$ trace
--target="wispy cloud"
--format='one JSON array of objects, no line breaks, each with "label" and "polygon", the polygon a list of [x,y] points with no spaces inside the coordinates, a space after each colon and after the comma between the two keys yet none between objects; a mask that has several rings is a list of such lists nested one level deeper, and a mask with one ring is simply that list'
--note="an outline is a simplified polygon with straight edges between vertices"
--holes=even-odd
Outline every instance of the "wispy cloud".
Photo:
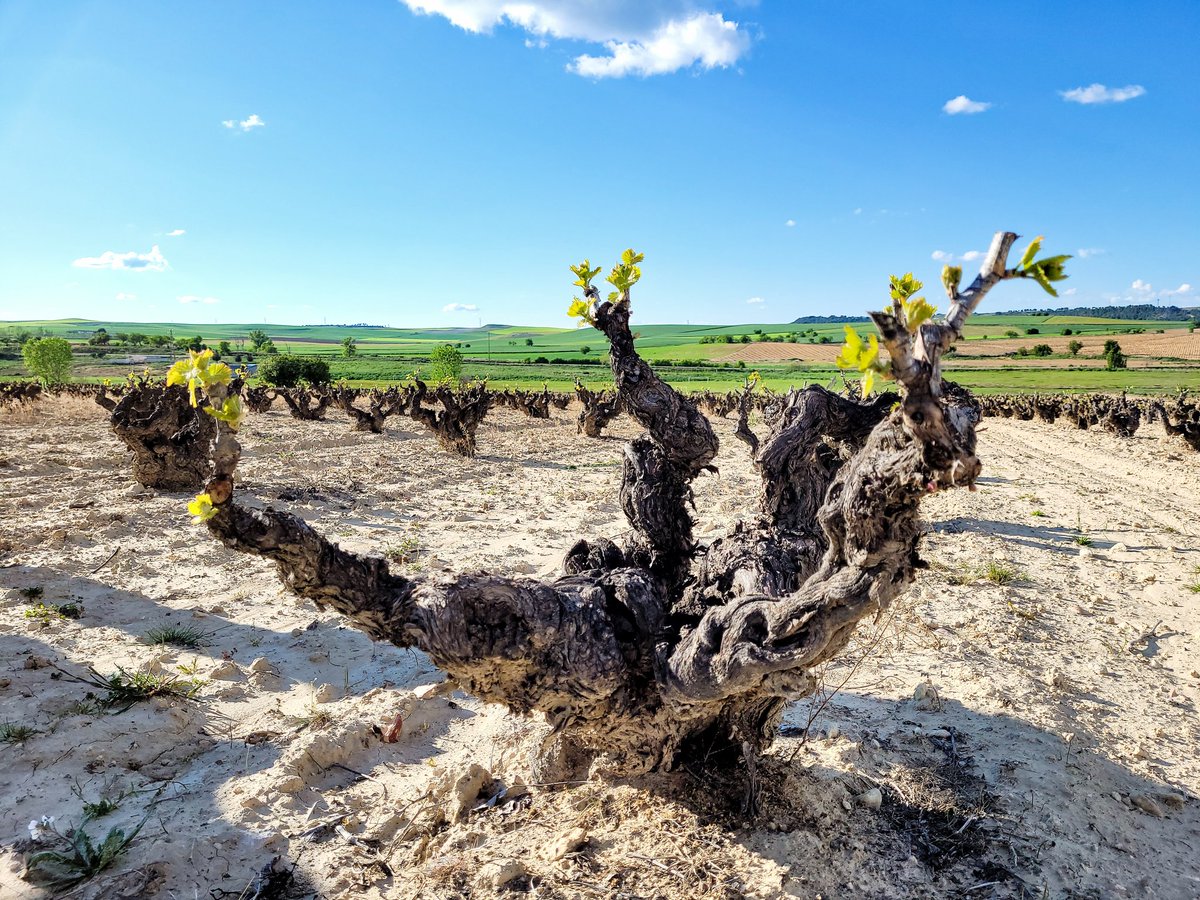
[{"label": "wispy cloud", "polygon": [[785,222],[785,227],[791,228],[795,227],[796,223],[794,219],[789,218]]},{"label": "wispy cloud", "polygon": [[447,313],[454,312],[477,312],[480,308],[474,304],[452,303],[444,306],[442,311]]},{"label": "wispy cloud", "polygon": [[973,250],[967,251],[960,255],[956,255],[950,252],[939,250],[932,251],[931,258],[935,261],[949,263],[957,261],[966,262],[971,262],[981,258],[985,255],[981,251]]},{"label": "wispy cloud", "polygon": [[1167,290],[1162,292],[1164,296],[1178,296],[1187,295],[1192,293],[1192,286],[1188,283],[1183,283],[1178,288],[1171,290]]},{"label": "wispy cloud", "polygon": [[1131,285],[1131,290],[1140,294],[1148,294],[1153,293],[1153,285],[1137,278]]},{"label": "wispy cloud", "polygon": [[942,107],[943,112],[949,115],[972,114],[982,113],[991,107],[992,103],[971,100],[965,95],[960,95],[948,101]]},{"label": "wispy cloud", "polygon": [[168,232],[166,236],[171,237],[177,237],[182,236],[186,234],[186,229],[175,229],[169,232]]},{"label": "wispy cloud", "polygon": [[221,124],[228,129],[233,129],[238,128],[243,132],[248,132],[255,128],[265,127],[265,123],[258,114],[251,114],[248,118],[239,121],[233,119],[227,120],[223,120]]},{"label": "wispy cloud", "polygon": [[125,292],[118,292],[115,296],[116,301],[132,301],[137,299],[136,294]]},{"label": "wispy cloud", "polygon": [[1109,88],[1099,83],[1094,83],[1086,87],[1081,87],[1059,92],[1065,101],[1088,105],[1114,103],[1120,103],[1145,95],[1146,89],[1141,85],[1130,85],[1120,88]]},{"label": "wispy cloud", "polygon": [[184,295],[177,298],[178,302],[182,304],[190,304],[199,303],[213,305],[221,302],[218,298],[212,297],[207,297],[196,295]]},{"label": "wispy cloud", "polygon": [[747,299],[746,303],[752,305],[761,305],[765,303],[764,298],[760,297],[752,297]]},{"label": "wispy cloud", "polygon": [[693,0],[644,0],[638,3],[581,3],[576,0],[402,0],[414,13],[443,16],[454,25],[472,33],[488,33],[496,26],[508,23],[531,34],[525,46],[543,48],[550,38],[603,45],[606,55],[581,54],[567,65],[567,70],[588,78],[662,75],[689,68],[709,69],[731,67],[749,50],[751,38],[737,22],[727,20],[720,12],[696,7],[715,6],[714,0],[698,3]]},{"label": "wispy cloud", "polygon": [[1081,259],[1085,259],[1106,254],[1108,252],[1104,249],[1098,248],[1079,248],[1076,253],[1077,257]]},{"label": "wispy cloud", "polygon": [[169,265],[156,244],[148,253],[141,254],[134,251],[122,253],[107,251],[96,257],[85,257],[74,260],[71,265],[78,268],[141,271],[164,271]]}]

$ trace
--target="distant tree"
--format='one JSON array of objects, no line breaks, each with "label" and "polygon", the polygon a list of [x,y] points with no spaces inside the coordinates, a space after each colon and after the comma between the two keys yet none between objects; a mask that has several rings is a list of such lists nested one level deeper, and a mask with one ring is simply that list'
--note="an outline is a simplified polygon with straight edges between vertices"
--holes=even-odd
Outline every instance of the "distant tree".
[{"label": "distant tree", "polygon": [[1019,337],[1019,333],[1014,330],[1005,330],[1005,336],[1009,338],[1015,338]]},{"label": "distant tree", "polygon": [[1034,346],[1032,351],[1034,356],[1041,357],[1050,357],[1053,353],[1053,349],[1050,345],[1042,343]]},{"label": "distant tree", "polygon": [[355,338],[351,336],[346,336],[341,343],[343,356],[348,358],[354,356],[357,351],[357,344]]},{"label": "distant tree", "polygon": [[226,340],[219,341],[217,353],[218,358],[232,355],[233,349],[229,342]]},{"label": "distant tree", "polygon": [[524,342],[526,347],[534,347],[534,342],[532,338],[526,338]]},{"label": "distant tree", "polygon": [[266,332],[260,329],[254,329],[248,332],[247,338],[251,351],[262,352],[267,352],[265,346],[271,343],[271,339]]},{"label": "distant tree", "polygon": [[734,343],[734,336],[731,334],[723,334],[722,337],[723,343],[730,344]]},{"label": "distant tree", "polygon": [[1025,329],[1025,335],[1036,335],[1040,333],[1039,329],[1035,327]]},{"label": "distant tree", "polygon": [[1118,342],[1114,340],[1106,341],[1105,350],[1106,369],[1111,371],[1127,368],[1128,358],[1122,351]]},{"label": "distant tree", "polygon": [[1061,335],[1065,336],[1069,336],[1073,334],[1073,330],[1069,328],[1065,328],[1061,330]]},{"label": "distant tree", "polygon": [[57,385],[68,382],[72,358],[71,344],[65,339],[57,337],[44,337],[27,341],[22,347],[22,356],[26,367],[46,385]]},{"label": "distant tree", "polygon": [[749,335],[743,334],[738,339],[740,343],[747,344],[751,342],[751,339]]},{"label": "distant tree", "polygon": [[110,336],[105,328],[101,327],[96,330],[88,340],[89,345],[98,346],[107,345],[110,341]]},{"label": "distant tree", "polygon": [[580,346],[580,353],[586,357],[591,351],[591,347],[587,345]]},{"label": "distant tree", "polygon": [[461,378],[463,359],[461,352],[456,348],[447,343],[434,348],[430,355],[430,370],[431,378],[436,381],[448,380],[456,381]]},{"label": "distant tree", "polygon": [[1068,349],[1073,357],[1078,355],[1078,354],[1083,348],[1083,343],[1078,340],[1072,340],[1068,345]]},{"label": "distant tree", "polygon": [[197,335],[187,341],[184,348],[198,353],[206,349],[202,336]]}]

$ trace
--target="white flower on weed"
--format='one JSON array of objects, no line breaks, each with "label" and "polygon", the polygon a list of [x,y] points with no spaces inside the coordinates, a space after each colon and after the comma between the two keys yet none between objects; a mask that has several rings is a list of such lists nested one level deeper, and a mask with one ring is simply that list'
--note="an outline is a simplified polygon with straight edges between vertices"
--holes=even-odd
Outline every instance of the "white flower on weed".
[{"label": "white flower on weed", "polygon": [[53,833],[53,827],[56,817],[43,815],[40,819],[34,819],[29,822],[28,827],[32,841],[39,841]]}]

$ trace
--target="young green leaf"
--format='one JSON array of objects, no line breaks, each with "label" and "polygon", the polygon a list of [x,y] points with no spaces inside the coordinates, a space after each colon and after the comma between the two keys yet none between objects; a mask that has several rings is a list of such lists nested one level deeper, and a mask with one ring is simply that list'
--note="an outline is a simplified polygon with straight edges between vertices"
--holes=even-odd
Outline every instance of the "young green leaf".
[{"label": "young green leaf", "polygon": [[1022,257],[1018,268],[1024,270],[1029,267],[1040,248],[1044,237],[1038,235],[1026,249]]}]

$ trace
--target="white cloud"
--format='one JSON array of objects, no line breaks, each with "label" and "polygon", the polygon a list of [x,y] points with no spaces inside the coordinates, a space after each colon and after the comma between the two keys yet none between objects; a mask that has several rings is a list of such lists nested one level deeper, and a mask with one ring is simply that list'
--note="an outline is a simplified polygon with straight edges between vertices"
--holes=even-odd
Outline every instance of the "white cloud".
[{"label": "white cloud", "polygon": [[794,219],[789,218],[784,222],[785,226],[790,228],[795,227],[796,223]]},{"label": "white cloud", "polygon": [[1187,283],[1183,283],[1177,289],[1162,291],[1163,295],[1168,296],[1178,296],[1190,294],[1192,291],[1192,286]]},{"label": "white cloud", "polygon": [[1076,295],[1077,289],[1072,287],[1073,288],[1068,288],[1062,291],[1062,296],[1071,296]]},{"label": "white cloud", "polygon": [[935,261],[949,263],[957,261],[964,262],[971,262],[981,258],[985,255],[980,251],[970,250],[958,256],[950,252],[939,250],[932,251],[931,258]]},{"label": "white cloud", "polygon": [[212,305],[220,302],[219,298],[211,297],[204,297],[196,295],[184,295],[177,298],[179,303],[184,304],[202,303]]},{"label": "white cloud", "polygon": [[1077,256],[1081,259],[1085,259],[1105,254],[1108,251],[1098,248],[1082,248],[1077,250]]},{"label": "white cloud", "polygon": [[240,128],[241,131],[246,132],[259,127],[265,127],[265,123],[258,114],[251,114],[248,118],[239,121],[233,120],[223,120],[221,124],[228,129]]},{"label": "white cloud", "polygon": [[1059,92],[1065,101],[1088,105],[1124,102],[1142,96],[1146,93],[1146,89],[1140,85],[1131,85],[1121,88],[1109,88],[1099,82],[1092,85]]},{"label": "white cloud", "polygon": [[171,237],[177,237],[182,236],[186,234],[186,229],[175,229],[169,232],[168,232],[166,236]]},{"label": "white cloud", "polygon": [[568,70],[585,77],[597,78],[667,74],[694,66],[706,69],[731,66],[750,49],[750,36],[735,22],[728,21],[720,13],[696,9],[696,0],[641,0],[637,2],[580,2],[576,0],[402,0],[414,13],[443,16],[454,25],[472,33],[488,33],[497,25],[510,24],[533,35],[526,47],[545,47],[548,37],[603,45],[608,55],[579,55],[567,66]]},{"label": "white cloud", "polygon": [[760,297],[752,297],[747,299],[746,303],[753,305],[760,305],[765,303],[764,299]]},{"label": "white cloud", "polygon": [[685,20],[670,20],[658,28],[644,41],[605,41],[608,56],[580,55],[569,65],[569,70],[586,77],[602,78],[632,75],[647,76],[672,73],[696,64],[705,69],[724,68],[733,64],[749,49],[749,37],[739,30],[736,23],[727,21],[718,13],[698,13]]},{"label": "white cloud", "polygon": [[136,300],[136,295],[131,293],[125,292],[118,292],[115,296],[116,301],[131,301]]},{"label": "white cloud", "polygon": [[156,244],[148,253],[140,254],[134,251],[123,253],[108,250],[97,257],[86,257],[73,260],[72,266],[81,268],[144,271],[163,271],[169,266]]},{"label": "white cloud", "polygon": [[860,206],[859,208],[855,208],[853,211],[853,215],[858,216],[862,214],[863,210]]},{"label": "white cloud", "polygon": [[475,312],[480,308],[474,304],[451,303],[443,307],[443,312]]},{"label": "white cloud", "polygon": [[1131,290],[1137,293],[1149,294],[1153,292],[1153,288],[1152,285],[1137,278],[1131,285]]},{"label": "white cloud", "polygon": [[976,114],[984,112],[993,105],[989,102],[973,101],[964,95],[960,95],[944,103],[942,109],[947,115]]}]

